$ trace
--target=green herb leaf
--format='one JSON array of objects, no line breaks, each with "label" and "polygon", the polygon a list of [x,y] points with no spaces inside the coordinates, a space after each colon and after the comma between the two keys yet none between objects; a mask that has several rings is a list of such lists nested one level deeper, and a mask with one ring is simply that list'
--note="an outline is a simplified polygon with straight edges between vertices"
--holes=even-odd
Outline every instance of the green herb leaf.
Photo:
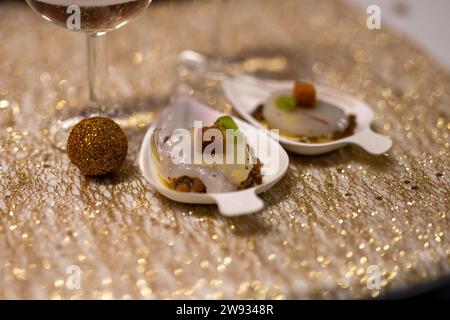
[{"label": "green herb leaf", "polygon": [[295,97],[293,96],[281,96],[277,98],[275,102],[277,107],[281,110],[289,112],[294,111],[296,108],[296,104]]},{"label": "green herb leaf", "polygon": [[215,125],[221,127],[225,129],[229,129],[236,130],[238,129],[238,127],[234,121],[231,116],[226,115],[218,118],[215,123]]},{"label": "green herb leaf", "polygon": [[230,144],[234,144],[237,145],[243,143],[245,143],[245,136],[243,132],[242,132],[238,129],[227,129],[225,134],[225,138],[226,144],[228,147]]}]

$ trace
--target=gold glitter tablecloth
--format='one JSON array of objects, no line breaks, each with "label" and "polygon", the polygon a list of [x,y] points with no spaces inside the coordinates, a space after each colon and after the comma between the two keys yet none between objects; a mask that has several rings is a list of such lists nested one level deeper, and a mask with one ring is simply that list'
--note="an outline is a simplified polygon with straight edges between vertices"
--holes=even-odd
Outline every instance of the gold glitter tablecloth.
[{"label": "gold glitter tablecloth", "polygon": [[[180,50],[189,49],[233,55],[267,54],[285,56],[289,75],[329,83],[369,102],[376,113],[375,129],[394,139],[394,146],[388,155],[375,157],[351,147],[320,157],[290,156],[291,163],[286,177],[263,197],[266,207],[263,213],[235,219],[221,217],[214,206],[183,205],[172,202],[157,194],[139,174],[137,155],[145,130],[140,120],[126,130],[130,143],[128,161],[117,175],[106,179],[91,179],[82,176],[63,153],[53,149],[46,138],[48,120],[57,113],[78,103],[85,95],[84,37],[56,27],[44,21],[23,4],[0,4],[0,298],[352,298],[376,296],[436,279],[450,273],[449,185],[450,76],[422,51],[390,30],[371,31],[366,28],[364,15],[338,1],[263,0],[225,1],[218,25],[215,1],[171,1],[155,4],[134,22],[109,36],[111,90],[117,100],[142,112],[154,110],[164,105],[175,81],[175,59]],[[229,108],[213,83],[205,91],[193,92],[216,108]],[[367,286],[369,265],[379,269],[381,290]],[[66,284],[73,270],[79,267],[81,283],[78,289]],[[251,69],[258,64],[253,60],[245,66]]]}]

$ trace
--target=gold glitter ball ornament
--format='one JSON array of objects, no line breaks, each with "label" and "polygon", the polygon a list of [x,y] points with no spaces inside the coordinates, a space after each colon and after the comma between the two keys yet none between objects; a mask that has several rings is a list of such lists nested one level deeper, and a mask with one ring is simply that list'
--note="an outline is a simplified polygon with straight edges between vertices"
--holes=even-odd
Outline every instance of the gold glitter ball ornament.
[{"label": "gold glitter ball ornament", "polygon": [[105,175],[119,168],[122,164],[127,156],[128,146],[127,138],[123,130],[113,120],[102,117],[92,117],[94,118],[84,119],[74,126],[70,133],[67,143],[67,152],[72,163],[79,168],[82,173],[86,175],[93,176]]}]

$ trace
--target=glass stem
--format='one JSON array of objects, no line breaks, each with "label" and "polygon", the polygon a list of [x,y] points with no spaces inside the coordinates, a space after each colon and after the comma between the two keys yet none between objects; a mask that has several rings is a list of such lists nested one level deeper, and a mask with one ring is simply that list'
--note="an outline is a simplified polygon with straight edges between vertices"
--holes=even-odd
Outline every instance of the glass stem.
[{"label": "glass stem", "polygon": [[106,37],[104,33],[91,33],[87,35],[88,69],[89,99],[95,110],[96,115],[100,115],[104,113],[106,108],[105,105],[105,84],[107,69]]}]

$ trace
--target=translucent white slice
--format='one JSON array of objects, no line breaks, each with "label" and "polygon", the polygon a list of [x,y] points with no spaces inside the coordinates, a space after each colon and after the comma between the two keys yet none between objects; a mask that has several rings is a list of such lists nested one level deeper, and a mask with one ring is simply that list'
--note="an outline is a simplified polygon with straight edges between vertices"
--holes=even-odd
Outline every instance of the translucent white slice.
[{"label": "translucent white slice", "polygon": [[[246,159],[245,163],[216,163],[212,164],[200,163],[195,163],[193,159],[202,159],[201,149],[195,148],[193,141],[190,152],[185,152],[180,146],[182,142],[179,136],[172,135],[163,145],[160,156],[160,171],[164,179],[168,181],[174,178],[179,178],[185,176],[192,178],[197,178],[201,180],[205,186],[208,193],[217,193],[237,191],[240,184],[246,180],[253,166],[251,163],[256,162],[249,152],[248,148],[245,148],[245,153]],[[193,129],[190,130],[193,138]],[[173,161],[176,155],[177,161]],[[223,162],[227,159],[224,157]]]},{"label": "translucent white slice", "polygon": [[344,130],[348,124],[347,114],[340,108],[322,101],[317,101],[317,105],[313,108],[309,109],[303,108],[297,108],[293,111],[285,111],[279,108],[276,104],[276,99],[281,95],[279,93],[272,96],[264,106],[263,113],[265,119],[269,124],[271,128],[280,130],[294,135],[314,137],[318,137],[332,134],[336,132]]}]

